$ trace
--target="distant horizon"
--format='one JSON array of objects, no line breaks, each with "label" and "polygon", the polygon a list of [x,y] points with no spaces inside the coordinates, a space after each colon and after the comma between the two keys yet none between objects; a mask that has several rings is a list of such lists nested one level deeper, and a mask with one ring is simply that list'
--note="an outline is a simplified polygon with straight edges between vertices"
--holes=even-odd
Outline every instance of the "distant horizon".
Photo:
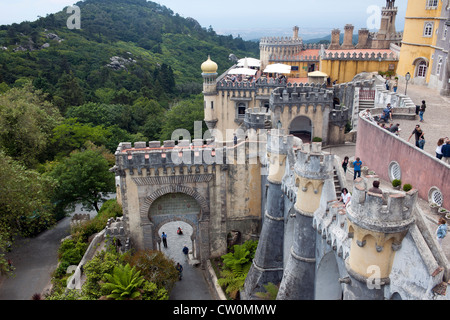
[{"label": "distant horizon", "polygon": [[[300,29],[299,34],[305,40],[327,36],[335,28],[343,29],[346,24],[351,24],[355,26],[355,30],[365,28],[376,30],[367,25],[371,17],[373,6],[384,7],[386,0],[355,0],[345,1],[345,5],[338,5],[337,0],[322,0],[314,5],[314,13],[310,14],[311,9],[310,1],[302,0],[285,0],[282,5],[273,6],[273,1],[264,0],[245,2],[234,0],[223,1],[191,0],[158,0],[153,2],[164,6],[183,17],[190,17],[198,21],[202,27],[207,28],[211,27],[218,35],[231,35],[235,37],[240,36],[245,40],[255,40],[264,36],[291,36],[293,27],[297,25]],[[8,25],[27,21],[31,22],[50,14],[62,11],[65,7],[73,5],[80,1],[68,0],[17,0],[0,3],[0,25]],[[407,0],[396,0],[398,11],[396,26],[398,31],[403,31]],[[260,8],[271,8],[265,11]]]}]

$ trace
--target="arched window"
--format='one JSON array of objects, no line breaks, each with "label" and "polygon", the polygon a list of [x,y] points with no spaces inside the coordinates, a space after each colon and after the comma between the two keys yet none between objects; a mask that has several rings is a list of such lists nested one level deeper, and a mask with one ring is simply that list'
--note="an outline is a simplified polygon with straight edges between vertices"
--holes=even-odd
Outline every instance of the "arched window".
[{"label": "arched window", "polygon": [[426,62],[422,60],[418,65],[417,68],[417,77],[425,78],[427,73],[427,64]]},{"label": "arched window", "polygon": [[424,32],[424,37],[432,37],[433,33],[433,23],[429,22],[428,22],[425,23]]}]

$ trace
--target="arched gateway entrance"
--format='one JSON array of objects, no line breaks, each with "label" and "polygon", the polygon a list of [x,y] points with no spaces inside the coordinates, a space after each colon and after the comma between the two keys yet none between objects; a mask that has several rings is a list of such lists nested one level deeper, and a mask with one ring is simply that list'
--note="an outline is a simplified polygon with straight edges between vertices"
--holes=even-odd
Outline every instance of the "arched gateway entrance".
[{"label": "arched gateway entrance", "polygon": [[305,143],[311,143],[313,131],[312,120],[305,116],[300,116],[293,119],[289,127],[289,130],[290,134],[295,136],[301,139]]},{"label": "arched gateway entrance", "polygon": [[[197,246],[198,228],[198,221],[201,213],[201,209],[196,200],[187,194],[179,193],[171,193],[162,196],[153,202],[149,211],[149,218],[155,227],[157,237],[156,241],[159,242],[162,231],[164,231],[169,237],[168,242],[171,242],[177,246],[185,245],[192,251],[194,258],[198,258],[199,254]],[[177,225],[184,227],[186,233],[182,236],[184,240],[182,244],[178,241],[174,242],[174,238],[178,240],[176,232]],[[168,225],[171,225],[173,230],[167,230],[163,228]],[[186,229],[185,225],[189,226],[192,231],[188,233]],[[180,247],[178,251],[181,251],[182,247]],[[160,248],[163,246],[160,243]],[[188,235],[190,239],[187,238]]]},{"label": "arched gateway entrance", "polygon": [[160,232],[167,223],[177,222],[189,225],[192,230],[188,241],[185,243],[192,252],[194,258],[202,262],[209,257],[209,207],[205,198],[193,189],[185,186],[173,185],[158,190],[147,198],[141,210],[146,213],[149,228],[144,228],[144,238],[147,238],[148,247],[156,250],[162,246]]}]

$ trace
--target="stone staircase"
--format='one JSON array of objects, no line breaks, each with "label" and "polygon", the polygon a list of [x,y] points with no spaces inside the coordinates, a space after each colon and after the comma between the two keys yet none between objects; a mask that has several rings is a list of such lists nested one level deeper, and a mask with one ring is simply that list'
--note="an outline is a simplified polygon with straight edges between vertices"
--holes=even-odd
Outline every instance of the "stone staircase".
[{"label": "stone staircase", "polygon": [[336,196],[337,198],[341,197],[342,190],[337,174],[336,168],[334,168],[333,171],[333,179],[336,192]]}]

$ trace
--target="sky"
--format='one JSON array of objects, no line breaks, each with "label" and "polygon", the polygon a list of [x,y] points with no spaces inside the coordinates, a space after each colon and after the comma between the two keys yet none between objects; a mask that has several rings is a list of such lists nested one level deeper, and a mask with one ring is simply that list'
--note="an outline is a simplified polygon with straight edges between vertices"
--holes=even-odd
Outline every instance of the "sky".
[{"label": "sky", "polygon": [[[345,24],[350,23],[355,26],[355,32],[361,28],[371,29],[374,13],[374,6],[380,8],[386,5],[386,0],[284,0],[279,2],[272,0],[175,0],[153,0],[185,18],[190,17],[198,21],[202,27],[212,26],[216,33],[235,36],[240,35],[245,39],[250,34],[262,33],[268,36],[292,36],[292,27],[299,26],[301,35],[329,33],[331,29],[336,28],[343,30]],[[33,21],[42,16],[60,11],[66,6],[71,6],[79,1],[73,0],[0,0],[0,25],[6,24],[19,23],[23,21]],[[398,0],[394,3],[399,9],[396,26],[398,31],[403,31],[407,0]]]}]

